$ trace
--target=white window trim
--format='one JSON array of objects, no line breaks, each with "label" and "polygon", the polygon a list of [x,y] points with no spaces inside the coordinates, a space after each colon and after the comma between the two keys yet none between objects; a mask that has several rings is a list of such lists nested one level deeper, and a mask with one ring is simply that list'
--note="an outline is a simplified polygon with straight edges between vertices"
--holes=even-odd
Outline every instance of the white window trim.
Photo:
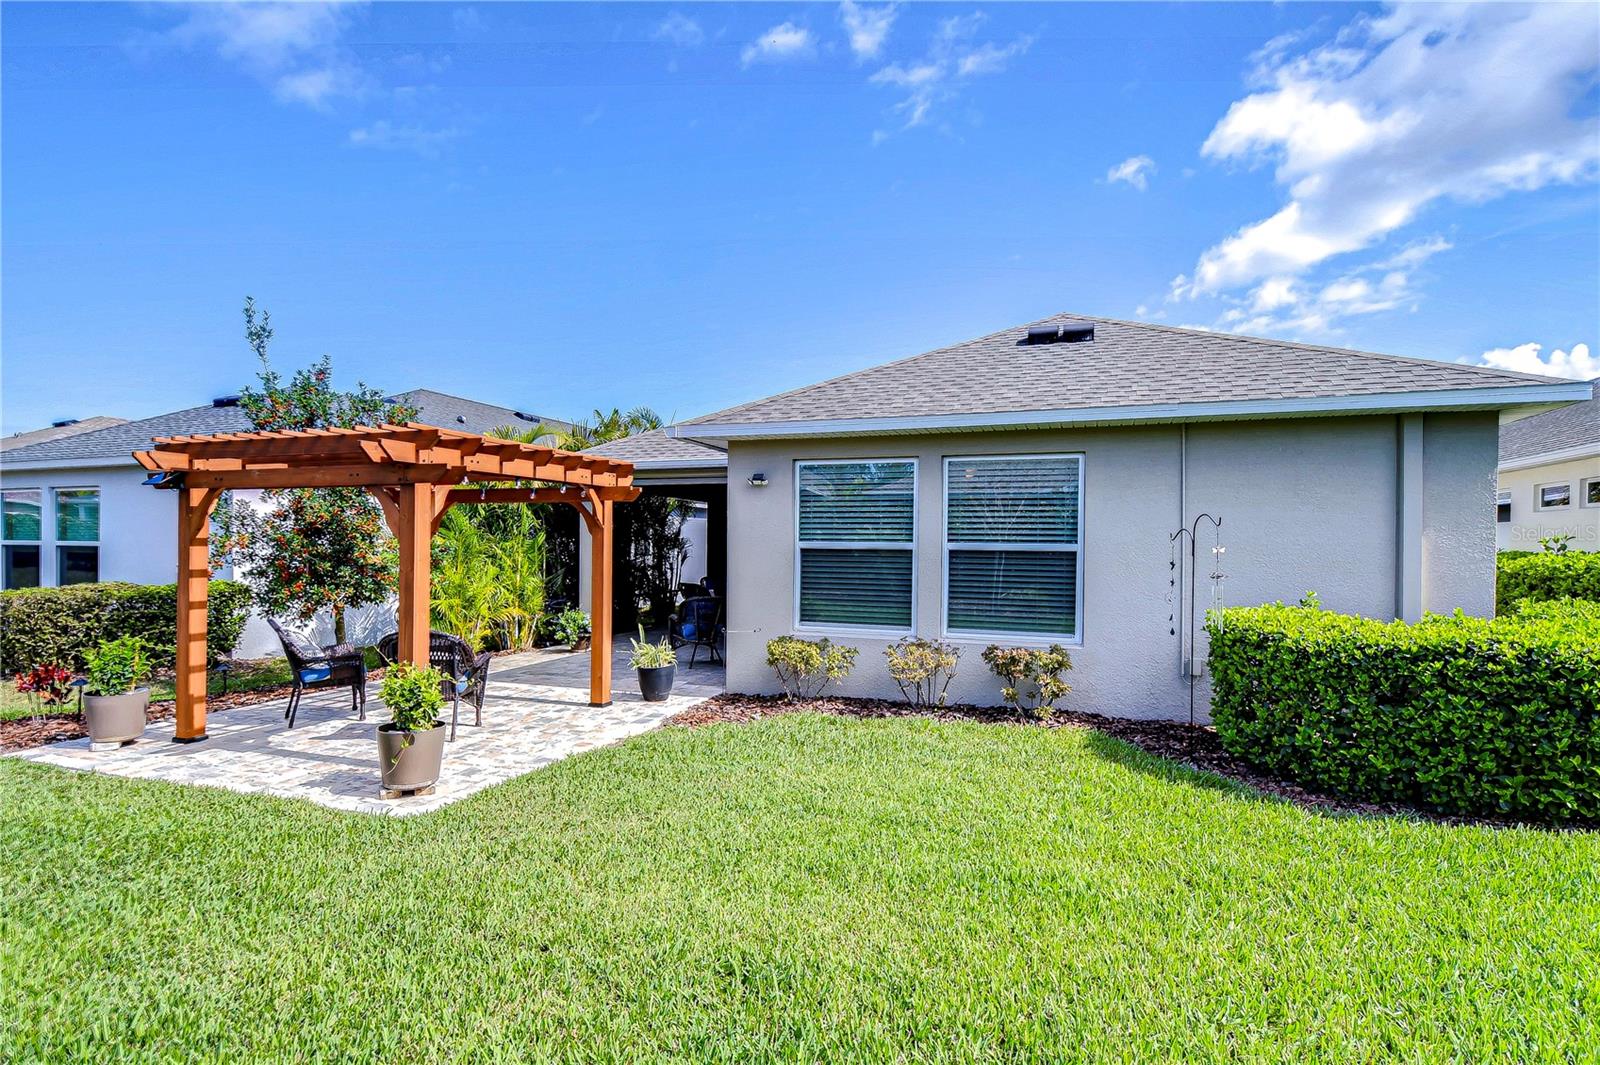
[{"label": "white window trim", "polygon": [[[25,486],[16,486],[3,489],[4,494],[28,492],[33,492],[39,495],[40,521],[40,536],[34,540],[20,540],[3,536],[3,528],[0,528],[0,547],[36,547],[39,551],[38,569],[40,582],[38,586],[43,588],[46,571],[45,559],[46,553],[46,506],[47,498],[53,505],[53,500],[49,496],[49,490],[43,487]],[[10,590],[8,585],[5,590]]]},{"label": "white window trim", "polygon": [[1600,508],[1600,502],[1592,503],[1588,501],[1589,486],[1600,483],[1600,477],[1588,477],[1580,480],[1578,498],[1578,505],[1582,508]]},{"label": "white window trim", "polygon": [[[942,559],[940,637],[955,642],[1009,643],[1013,645],[1060,645],[1080,648],[1084,642],[1084,557],[1086,501],[1086,459],[1084,453],[1067,453],[962,455],[944,457],[941,491],[941,514],[940,536]],[[950,554],[953,549],[997,550],[995,542],[949,541],[948,536],[948,507],[951,464],[958,463],[1062,458],[1076,460],[1078,467],[1078,494],[1077,539],[1075,544],[1056,543],[1004,545],[1003,550],[1073,551],[1075,560],[1075,634],[1070,637],[1051,633],[951,631],[949,625]]]},{"label": "white window trim", "polygon": [[[1541,512],[1548,511],[1564,511],[1572,508],[1573,485],[1569,480],[1559,482],[1549,482],[1534,485],[1534,509]],[[1565,504],[1548,506],[1543,504],[1543,493],[1546,488],[1565,487],[1568,491],[1569,502]]]},{"label": "white window trim", "polygon": [[[50,528],[50,555],[53,578],[52,587],[64,587],[62,581],[61,548],[94,548],[96,552],[96,582],[102,581],[102,539],[99,533],[104,524],[104,489],[98,485],[60,485],[51,487]],[[97,498],[97,536],[94,541],[64,540],[60,538],[58,497],[62,492],[94,492]],[[41,558],[41,583],[43,577]]]},{"label": "white window trim", "polygon": [[[920,465],[916,457],[851,457],[834,459],[797,459],[793,461],[793,513],[792,630],[796,632],[894,639],[914,634],[916,630],[919,598],[918,559],[920,508]],[[912,536],[910,541],[800,541],[800,506],[801,468],[807,466],[884,464],[909,463],[912,469]],[[909,551],[911,558],[911,584],[910,623],[909,627],[805,623],[801,621],[801,583],[802,547],[824,549],[884,549]]]}]

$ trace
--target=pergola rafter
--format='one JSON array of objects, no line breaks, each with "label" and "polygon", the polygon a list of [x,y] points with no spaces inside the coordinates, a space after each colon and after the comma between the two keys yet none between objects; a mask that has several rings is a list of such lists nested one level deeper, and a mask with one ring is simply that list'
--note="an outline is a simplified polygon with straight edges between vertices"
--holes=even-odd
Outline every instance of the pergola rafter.
[{"label": "pergola rafter", "polygon": [[132,453],[157,487],[177,490],[179,546],[176,739],[188,742],[205,738],[206,601],[209,577],[209,517],[222,490],[339,487],[364,487],[378,500],[399,548],[399,654],[403,659],[426,665],[429,639],[431,540],[450,505],[482,503],[563,504],[576,508],[591,534],[592,574],[591,705],[610,704],[613,507],[638,498],[631,463],[415,423],[363,427],[249,432],[155,438],[152,448]]}]

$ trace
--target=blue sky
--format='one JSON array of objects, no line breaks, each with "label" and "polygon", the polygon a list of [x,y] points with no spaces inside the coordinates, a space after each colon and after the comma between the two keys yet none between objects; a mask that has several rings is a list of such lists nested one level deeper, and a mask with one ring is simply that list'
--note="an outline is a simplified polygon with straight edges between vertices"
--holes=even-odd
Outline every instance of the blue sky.
[{"label": "blue sky", "polygon": [[3,425],[9,433],[73,415],[143,416],[206,401],[251,380],[238,307],[247,293],[273,311],[280,364],[333,355],[337,376],[395,390],[426,386],[555,416],[644,403],[681,418],[1065,310],[1250,332],[1446,359],[1593,375],[1600,341],[1600,129],[1596,123],[1600,26],[1586,4],[1532,9],[1286,5],[508,5],[217,6],[6,4],[3,8]]}]

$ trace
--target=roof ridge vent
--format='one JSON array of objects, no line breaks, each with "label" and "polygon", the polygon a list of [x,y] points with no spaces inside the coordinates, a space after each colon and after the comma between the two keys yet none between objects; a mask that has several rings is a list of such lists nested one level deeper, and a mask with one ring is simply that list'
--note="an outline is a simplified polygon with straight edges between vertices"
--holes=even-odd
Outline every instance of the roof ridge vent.
[{"label": "roof ridge vent", "polygon": [[236,394],[215,397],[212,402],[213,408],[222,408],[235,407],[239,406],[240,400],[240,396]]},{"label": "roof ridge vent", "polygon": [[1052,323],[1030,326],[1027,331],[1026,343],[1031,344],[1046,344],[1062,342],[1073,343],[1092,341],[1094,337],[1094,324],[1085,322],[1070,321],[1063,323]]}]

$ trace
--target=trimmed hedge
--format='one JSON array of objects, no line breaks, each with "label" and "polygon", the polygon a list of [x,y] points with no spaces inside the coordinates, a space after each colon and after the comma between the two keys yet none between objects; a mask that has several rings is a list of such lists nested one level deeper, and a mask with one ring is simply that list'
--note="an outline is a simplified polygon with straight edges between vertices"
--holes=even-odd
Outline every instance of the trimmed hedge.
[{"label": "trimmed hedge", "polygon": [[[110,582],[0,592],[0,672],[11,674],[44,662],[55,662],[77,669],[83,666],[85,653],[105,640],[131,634],[141,639],[157,665],[171,665],[176,655],[176,584],[146,585]],[[249,615],[251,596],[247,587],[234,581],[212,580],[209,586],[207,650],[210,660],[231,652],[238,642]]]},{"label": "trimmed hedge", "polygon": [[1430,616],[1420,623],[1385,622],[1284,604],[1225,610],[1222,623],[1209,622],[1214,724],[1225,749],[1274,773],[1357,800],[1392,801],[1448,813],[1500,816],[1557,823],[1600,822],[1600,603],[1567,600],[1527,605],[1516,614],[1496,619]]},{"label": "trimmed hedge", "polygon": [[1497,612],[1504,614],[1513,612],[1519,600],[1547,601],[1566,598],[1600,601],[1600,552],[1569,551],[1561,554],[1552,553],[1502,552],[1497,556],[1497,575],[1496,584]]}]

